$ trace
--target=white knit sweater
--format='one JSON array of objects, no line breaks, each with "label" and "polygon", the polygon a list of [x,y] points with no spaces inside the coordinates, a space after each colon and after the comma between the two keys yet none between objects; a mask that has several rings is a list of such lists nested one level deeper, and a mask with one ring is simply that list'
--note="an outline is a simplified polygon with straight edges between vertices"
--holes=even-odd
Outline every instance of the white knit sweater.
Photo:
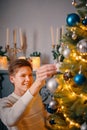
[{"label": "white knit sweater", "polygon": [[34,97],[30,94],[29,90],[21,97],[19,97],[13,93],[7,97],[5,97],[1,99],[0,100],[0,117],[3,123],[7,126],[8,130],[46,130],[45,125],[44,127],[45,112],[40,96],[38,95]]}]

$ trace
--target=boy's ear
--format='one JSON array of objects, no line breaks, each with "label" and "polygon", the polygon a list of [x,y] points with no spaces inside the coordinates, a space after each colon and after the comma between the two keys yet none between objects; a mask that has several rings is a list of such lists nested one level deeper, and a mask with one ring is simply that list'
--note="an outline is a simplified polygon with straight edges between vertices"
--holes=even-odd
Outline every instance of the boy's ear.
[{"label": "boy's ear", "polygon": [[14,77],[13,76],[9,76],[9,78],[12,84],[13,82],[14,84]]}]

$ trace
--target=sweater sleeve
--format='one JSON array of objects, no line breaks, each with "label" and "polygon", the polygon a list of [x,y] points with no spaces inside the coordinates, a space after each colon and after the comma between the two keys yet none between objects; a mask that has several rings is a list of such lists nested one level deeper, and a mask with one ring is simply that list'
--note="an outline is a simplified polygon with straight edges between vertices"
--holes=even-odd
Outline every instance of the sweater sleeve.
[{"label": "sweater sleeve", "polygon": [[0,117],[3,123],[8,126],[14,126],[20,119],[28,104],[29,104],[33,97],[29,91],[29,90],[21,97],[20,98],[17,102],[12,105],[11,104],[10,102],[10,108],[9,106],[9,105],[8,105],[10,101],[7,99],[0,101],[1,102],[0,105]]}]

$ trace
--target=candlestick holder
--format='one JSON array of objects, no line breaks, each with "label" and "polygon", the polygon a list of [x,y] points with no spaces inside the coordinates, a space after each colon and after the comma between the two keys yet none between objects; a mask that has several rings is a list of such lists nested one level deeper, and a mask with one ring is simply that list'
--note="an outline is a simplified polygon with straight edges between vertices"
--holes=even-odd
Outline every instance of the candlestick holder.
[{"label": "candlestick holder", "polygon": [[23,47],[21,48],[17,48],[17,44],[15,43],[14,42],[14,47],[12,49],[8,44],[6,47],[7,54],[9,58],[10,61],[12,61],[16,59],[17,59],[17,54],[23,51]]}]

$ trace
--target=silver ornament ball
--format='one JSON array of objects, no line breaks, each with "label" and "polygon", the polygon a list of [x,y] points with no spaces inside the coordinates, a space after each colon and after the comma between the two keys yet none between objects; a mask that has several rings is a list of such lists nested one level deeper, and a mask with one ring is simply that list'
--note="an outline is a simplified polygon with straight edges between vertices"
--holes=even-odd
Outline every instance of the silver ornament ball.
[{"label": "silver ornament ball", "polygon": [[63,51],[63,55],[66,59],[68,57],[70,53],[70,49],[69,48],[65,48],[65,50]]},{"label": "silver ornament ball", "polygon": [[53,77],[49,79],[46,84],[48,90],[50,90],[50,92],[54,93],[58,86],[58,84],[54,77]]},{"label": "silver ornament ball", "polygon": [[72,35],[72,39],[75,40],[77,39],[77,37],[76,33],[73,33]]},{"label": "silver ornament ball", "polygon": [[81,130],[87,130],[87,125],[85,121],[81,126]]},{"label": "silver ornament ball", "polygon": [[57,109],[58,104],[56,100],[51,100],[49,104],[49,107],[53,109]]},{"label": "silver ornament ball", "polygon": [[59,49],[59,53],[62,54],[63,50],[63,48],[61,46]]},{"label": "silver ornament ball", "polygon": [[84,39],[80,40],[77,44],[77,51],[81,53],[87,53],[87,39]]}]

